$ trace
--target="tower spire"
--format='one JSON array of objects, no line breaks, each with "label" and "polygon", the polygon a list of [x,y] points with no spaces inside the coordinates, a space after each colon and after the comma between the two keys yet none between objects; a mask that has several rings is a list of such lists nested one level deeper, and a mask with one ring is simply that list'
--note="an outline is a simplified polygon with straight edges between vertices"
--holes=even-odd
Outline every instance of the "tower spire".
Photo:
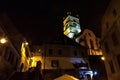
[{"label": "tower spire", "polygon": [[67,15],[71,15],[71,12],[67,12]]}]

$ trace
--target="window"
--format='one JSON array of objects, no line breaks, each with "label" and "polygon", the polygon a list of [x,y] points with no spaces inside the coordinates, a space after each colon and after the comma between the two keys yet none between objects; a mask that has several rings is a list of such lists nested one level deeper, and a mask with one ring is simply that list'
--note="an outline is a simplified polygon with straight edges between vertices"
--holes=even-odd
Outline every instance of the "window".
[{"label": "window", "polygon": [[113,9],[113,10],[112,14],[113,12],[113,16],[116,16],[117,14],[116,9]]},{"label": "window", "polygon": [[60,55],[62,54],[62,50],[60,48],[58,51],[59,56]]},{"label": "window", "polygon": [[9,61],[8,59],[10,54],[10,50],[8,46],[5,48],[5,51],[4,58]]},{"label": "window", "polygon": [[59,65],[59,61],[57,60],[52,60],[51,62],[51,66],[54,67],[58,67]]},{"label": "window", "polygon": [[85,57],[84,51],[83,53],[81,50],[81,56],[84,57]]},{"label": "window", "polygon": [[74,50],[74,56],[77,56],[77,52],[78,51]]},{"label": "window", "polygon": [[90,32],[89,34],[88,32],[89,36],[91,36]]},{"label": "window", "polygon": [[112,39],[114,47],[115,46],[119,44],[117,37],[114,31],[112,34]]},{"label": "window", "polygon": [[74,23],[73,22],[72,27],[76,27],[77,25],[78,24]]},{"label": "window", "polygon": [[66,24],[71,21],[68,19],[65,24]]},{"label": "window", "polygon": [[16,71],[18,63],[18,59],[16,57],[15,63],[15,67],[14,67]]},{"label": "window", "polygon": [[9,54],[11,55],[11,58],[10,63],[13,64],[14,64],[14,54],[13,53]]},{"label": "window", "polygon": [[105,51],[108,52],[109,52],[109,50],[108,43],[106,42],[104,43]]},{"label": "window", "polygon": [[73,19],[73,22],[75,22],[77,21]]},{"label": "window", "polygon": [[49,49],[49,55],[52,55],[53,53],[53,49]]},{"label": "window", "polygon": [[114,65],[113,64],[112,59],[109,63],[110,67],[112,73],[115,73]]},{"label": "window", "polygon": [[8,60],[12,65],[14,60],[14,56],[11,50],[9,54]]},{"label": "window", "polygon": [[117,61],[120,69],[120,55],[117,55]]},{"label": "window", "polygon": [[94,49],[94,45],[92,40],[90,39],[91,50],[92,49]]},{"label": "window", "polygon": [[107,21],[106,24],[106,28],[109,28],[109,25]]},{"label": "window", "polygon": [[8,61],[10,61],[12,57],[11,53],[9,53]]}]

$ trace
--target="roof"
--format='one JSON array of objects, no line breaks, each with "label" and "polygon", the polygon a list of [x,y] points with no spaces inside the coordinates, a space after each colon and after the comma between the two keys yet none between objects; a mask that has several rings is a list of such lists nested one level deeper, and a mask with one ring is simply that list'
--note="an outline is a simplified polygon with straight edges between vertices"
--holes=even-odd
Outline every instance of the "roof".
[{"label": "roof", "polygon": [[53,80],[79,80],[79,79],[73,76],[66,74],[63,75]]}]

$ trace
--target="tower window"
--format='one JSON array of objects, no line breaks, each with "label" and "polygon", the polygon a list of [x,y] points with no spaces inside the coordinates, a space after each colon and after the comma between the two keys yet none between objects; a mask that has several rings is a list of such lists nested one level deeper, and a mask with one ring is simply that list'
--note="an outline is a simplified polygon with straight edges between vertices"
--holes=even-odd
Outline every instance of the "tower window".
[{"label": "tower window", "polygon": [[78,25],[75,23],[73,23],[72,27],[76,27]]},{"label": "tower window", "polygon": [[73,20],[73,22],[76,22],[76,20]]}]

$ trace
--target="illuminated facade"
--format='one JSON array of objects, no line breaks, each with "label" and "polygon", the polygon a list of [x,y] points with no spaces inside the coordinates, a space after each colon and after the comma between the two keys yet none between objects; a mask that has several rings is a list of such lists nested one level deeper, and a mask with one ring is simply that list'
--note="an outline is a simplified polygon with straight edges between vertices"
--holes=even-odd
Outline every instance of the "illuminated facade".
[{"label": "illuminated facade", "polygon": [[[44,77],[45,78],[49,78],[49,76],[54,74],[54,75],[58,76],[58,74],[62,74],[65,73],[63,74],[67,73],[79,78],[84,78],[82,77],[86,78],[87,76],[88,74],[89,76],[89,71],[92,75],[92,73],[89,67],[89,64],[86,57],[87,57],[85,48],[80,46],[78,47],[79,46],[62,45],[58,44],[60,45],[56,44],[44,44],[44,45],[36,47],[35,48],[36,50],[34,51],[33,62],[38,61],[40,60],[42,64],[41,68],[43,72],[41,73],[43,73]],[[35,65],[36,65],[36,63],[32,63]],[[51,76],[52,79],[52,77],[54,78],[56,77]],[[46,72],[45,74],[44,72],[45,70]],[[87,71],[85,70],[88,69]],[[90,76],[92,77],[91,74]],[[76,70],[77,68],[77,72]],[[48,79],[44,79],[46,80]],[[62,71],[59,71],[60,70]],[[54,72],[55,71],[57,72]]]},{"label": "illuminated facade", "polygon": [[23,41],[21,47],[21,57],[20,61],[21,59],[20,67],[21,65],[20,70],[22,72],[26,72],[30,67],[31,69],[31,53],[29,47],[26,43],[27,42]]},{"label": "illuminated facade", "polygon": [[[13,26],[10,20],[7,15],[8,14],[2,13],[4,14],[0,14],[0,42],[3,42],[1,43],[0,44],[0,80],[8,80],[14,73],[14,72],[18,71],[16,72],[24,71],[28,70],[29,67],[28,64],[25,63],[26,59],[27,60],[29,59],[22,58],[21,60],[21,57],[23,57],[22,52],[23,54],[23,50],[21,50],[23,47],[22,41],[24,41],[23,38],[17,31]],[[5,38],[1,40],[2,37],[6,37]],[[28,50],[26,47],[25,50]],[[24,66],[22,64],[23,62]],[[6,42],[5,40],[6,38]],[[23,60],[24,59],[24,62]]]},{"label": "illuminated facade", "polygon": [[120,80],[120,50],[119,52],[120,48],[120,36],[119,38],[120,30],[120,0],[111,0],[103,17],[102,22],[102,46],[103,54],[105,57],[105,65],[107,72],[108,80]]},{"label": "illuminated facade", "polygon": [[94,33],[90,30],[88,29],[84,29],[84,30],[81,35],[78,36],[75,40],[76,42],[83,46],[87,47],[88,49],[88,55],[103,55],[102,52],[100,42],[100,38],[97,38]]}]

